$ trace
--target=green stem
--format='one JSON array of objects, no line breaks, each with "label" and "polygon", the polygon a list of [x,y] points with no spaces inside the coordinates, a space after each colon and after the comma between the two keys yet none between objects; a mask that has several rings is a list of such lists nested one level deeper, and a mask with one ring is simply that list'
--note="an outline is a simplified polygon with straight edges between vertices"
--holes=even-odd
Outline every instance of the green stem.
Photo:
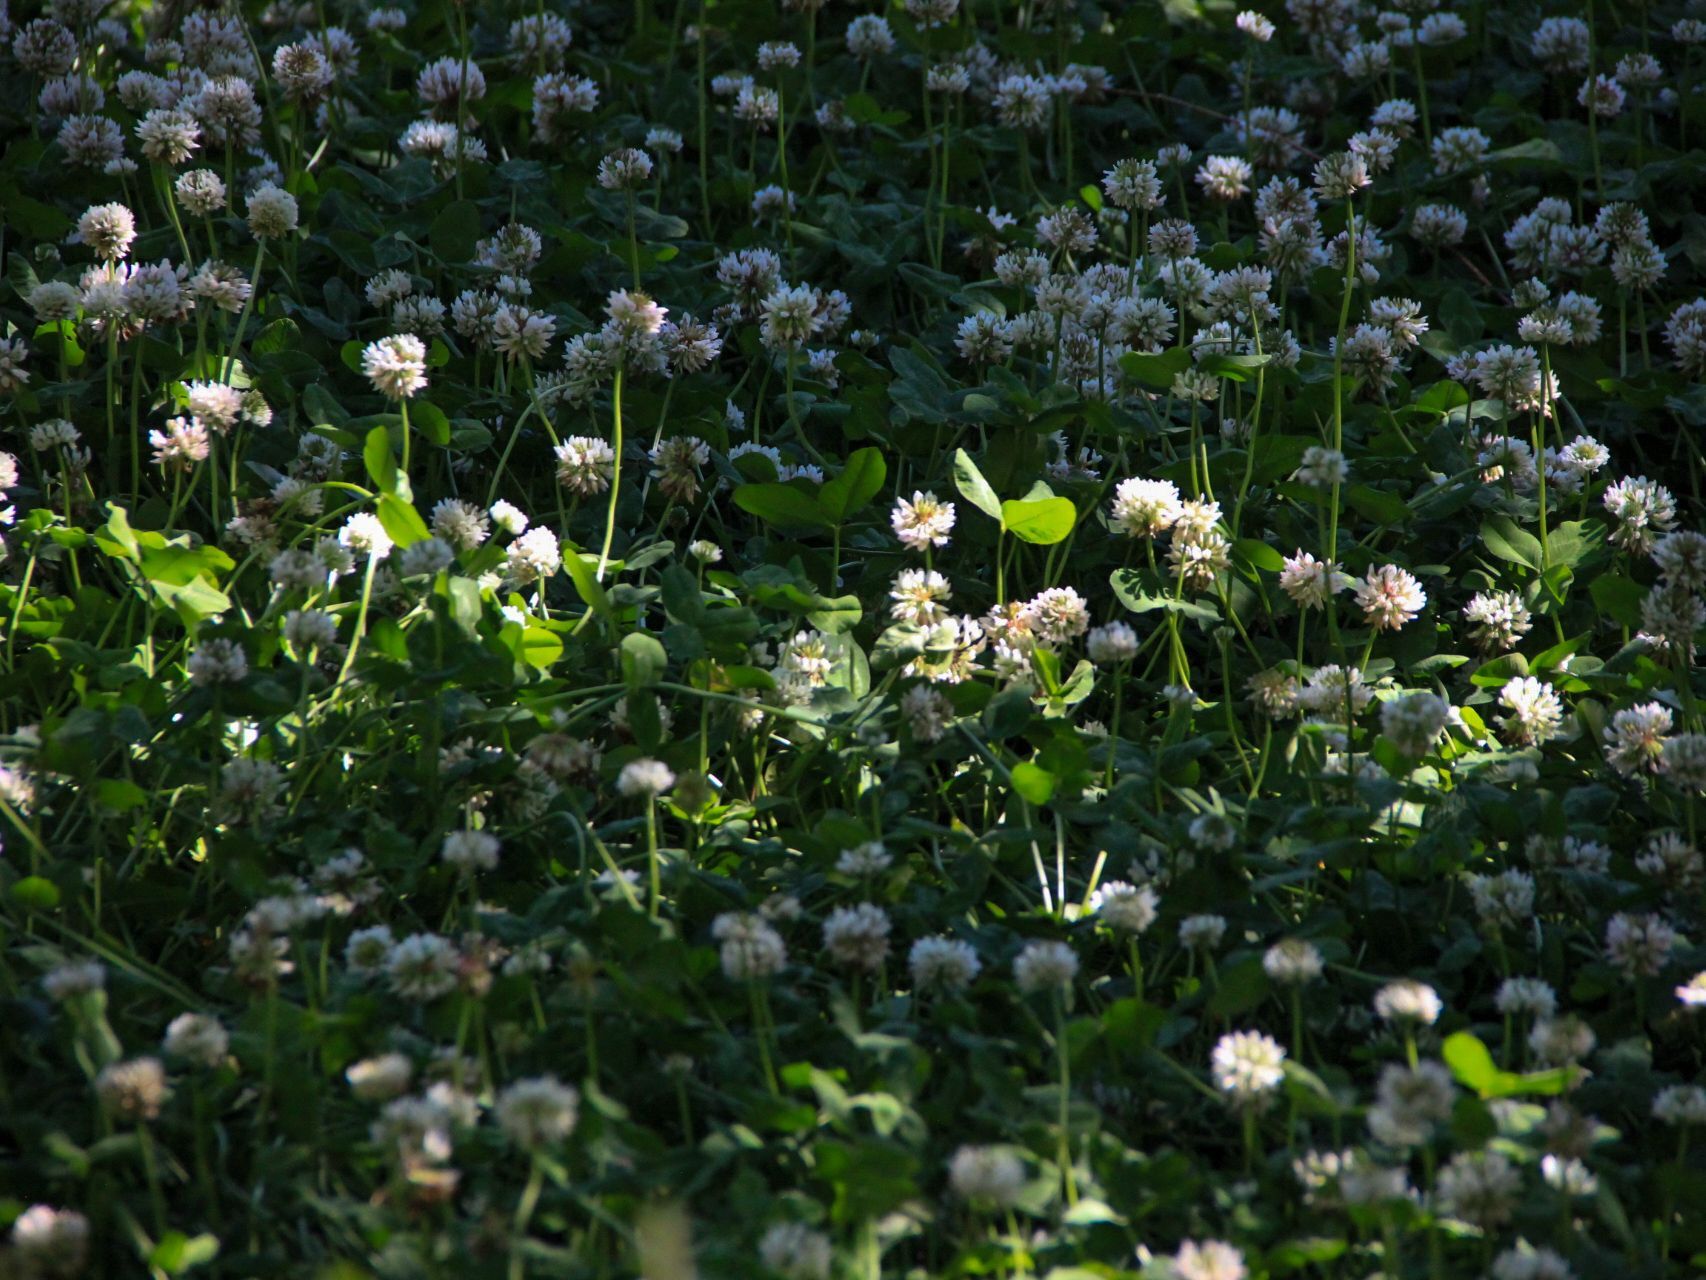
[{"label": "green stem", "polygon": [[707,0],[699,0],[696,47],[697,59],[698,161],[704,235],[708,240],[713,238],[709,197],[709,165],[707,65]]},{"label": "green stem", "polygon": [[752,1014],[764,1077],[771,1096],[780,1097],[780,1090],[774,1067],[770,1042],[772,1025],[769,1015],[767,993],[759,981],[751,980],[749,986]]},{"label": "green stem", "polygon": [[655,922],[659,917],[659,905],[661,897],[661,878],[657,832],[656,803],[654,798],[647,801],[646,824],[649,879],[649,890],[648,915]]},{"label": "green stem", "polygon": [[250,278],[250,292],[245,301],[233,339],[222,364],[219,376],[221,381],[230,384],[241,349],[245,332],[257,298],[260,293],[260,274],[267,242],[263,239],[257,242],[257,252]]},{"label": "green stem", "polygon": [[543,1187],[543,1171],[537,1152],[530,1156],[530,1170],[528,1179],[513,1219],[508,1268],[508,1280],[522,1280],[525,1274],[525,1260],[520,1247],[524,1239]]},{"label": "green stem", "polygon": [[629,256],[634,288],[637,292],[641,286],[641,275],[638,252],[636,225],[636,197],[634,189],[630,186],[626,191],[626,217],[629,247]]},{"label": "green stem", "polygon": [[401,420],[401,431],[402,435],[401,450],[401,472],[406,479],[409,475],[411,452],[411,433],[406,399],[399,399],[398,404]]},{"label": "green stem", "polygon": [[341,667],[333,692],[342,685],[353,668],[365,632],[375,569],[379,559],[369,554],[365,572],[356,625],[345,659]]},{"label": "green stem", "polygon": [[1058,1111],[1058,1157],[1068,1206],[1075,1206],[1079,1199],[1076,1185],[1071,1144],[1070,1121],[1070,1099],[1071,1079],[1069,1043],[1066,1032],[1065,1004],[1063,995],[1057,991],[1054,997],[1055,1033],[1058,1067],[1059,1094]]},{"label": "green stem", "polygon": [[[1337,328],[1337,335],[1334,350],[1333,421],[1333,449],[1343,454],[1343,350],[1354,286],[1357,240],[1354,207],[1347,198],[1346,275]],[[1335,478],[1332,490],[1330,508],[1330,528],[1326,558],[1330,566],[1336,559],[1341,481]]]},{"label": "green stem", "polygon": [[602,582],[609,560],[613,540],[620,485],[623,448],[623,432],[621,407],[624,369],[619,364],[614,375],[613,394],[613,446],[614,457],[604,536],[595,576],[595,581]]}]

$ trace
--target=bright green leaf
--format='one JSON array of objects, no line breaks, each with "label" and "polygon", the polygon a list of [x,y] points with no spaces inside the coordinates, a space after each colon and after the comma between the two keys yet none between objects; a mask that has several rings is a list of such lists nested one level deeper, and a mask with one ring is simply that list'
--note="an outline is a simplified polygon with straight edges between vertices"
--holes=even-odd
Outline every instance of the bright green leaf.
[{"label": "bright green leaf", "polygon": [[1053,774],[1028,761],[1023,761],[1013,766],[1011,774],[1014,789],[1021,797],[1032,805],[1041,806],[1047,804],[1054,794],[1055,778]]},{"label": "bright green leaf", "polygon": [[1479,1038],[1468,1032],[1457,1032],[1446,1039],[1441,1050],[1443,1059],[1459,1083],[1485,1096],[1484,1091],[1500,1074],[1488,1048]]},{"label": "bright green leaf", "polygon": [[985,514],[999,522],[1003,520],[1001,502],[975,463],[964,449],[956,449],[953,460],[953,469],[956,488],[965,499]]},{"label": "bright green leaf", "polygon": [[179,1231],[173,1230],[165,1233],[149,1254],[148,1262],[171,1276],[181,1275],[216,1258],[221,1248],[218,1238],[210,1234],[202,1234],[192,1238]]},{"label": "bright green leaf", "polygon": [[1071,532],[1077,521],[1076,507],[1069,499],[1060,498],[1010,500],[1001,504],[1002,517],[1006,529],[1024,541],[1039,545],[1051,545],[1063,541]]},{"label": "bright green leaf", "polygon": [[58,905],[60,898],[60,891],[52,881],[40,876],[28,876],[20,879],[11,886],[10,895],[17,904],[28,909],[48,910]]},{"label": "bright green leaf", "polygon": [[523,632],[521,640],[522,657],[531,666],[542,671],[547,670],[561,658],[564,648],[563,642],[554,632],[538,627],[527,627]]},{"label": "bright green leaf", "polygon": [[1246,538],[1237,540],[1233,548],[1235,555],[1253,568],[1268,572],[1278,573],[1284,570],[1284,559],[1280,553],[1266,543],[1256,539]]},{"label": "bright green leaf", "polygon": [[392,451],[389,430],[383,425],[370,428],[363,449],[363,458],[366,469],[377,490],[383,493],[392,493],[397,490],[399,473]]},{"label": "bright green leaf", "polygon": [[378,516],[387,533],[400,548],[425,540],[431,536],[430,530],[412,504],[397,494],[387,492],[379,495],[377,507]]}]

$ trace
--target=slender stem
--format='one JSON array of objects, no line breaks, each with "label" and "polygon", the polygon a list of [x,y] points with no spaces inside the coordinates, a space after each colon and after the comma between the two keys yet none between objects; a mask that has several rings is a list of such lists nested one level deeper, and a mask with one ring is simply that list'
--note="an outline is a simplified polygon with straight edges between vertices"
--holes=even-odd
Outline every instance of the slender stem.
[{"label": "slender stem", "polygon": [[601,583],[608,563],[613,540],[620,485],[623,448],[623,432],[621,408],[624,370],[619,364],[614,375],[613,392],[613,446],[614,457],[603,542],[595,576],[596,581]]},{"label": "slender stem", "polygon": [[641,274],[638,251],[636,224],[636,209],[637,197],[631,185],[626,191],[626,217],[629,247],[629,256],[634,288],[637,292],[641,286]]},{"label": "slender stem", "polygon": [[352,669],[365,633],[373,580],[378,558],[369,554],[364,577],[355,630],[352,636],[349,648],[339,672],[333,692],[342,685]]},{"label": "slender stem", "polygon": [[526,1269],[521,1247],[543,1187],[543,1168],[536,1152],[530,1156],[530,1170],[528,1180],[514,1215],[508,1267],[508,1280],[522,1280]]},{"label": "slender stem", "polygon": [[752,1009],[752,1014],[764,1077],[770,1093],[779,1098],[780,1090],[774,1067],[770,1042],[772,1027],[768,1006],[767,992],[759,981],[754,980],[749,983],[749,991]]},{"label": "slender stem", "polygon": [[1071,1086],[1070,1053],[1067,1035],[1064,996],[1058,991],[1054,995],[1055,1035],[1057,1054],[1059,1087],[1058,1122],[1058,1157],[1068,1206],[1075,1206],[1078,1202],[1070,1134],[1070,1094]]},{"label": "slender stem", "polygon": [[706,239],[713,239],[709,198],[709,161],[707,68],[707,0],[699,0],[697,32],[695,41],[697,60],[698,160],[702,214]]},{"label": "slender stem", "polygon": [[647,799],[646,823],[649,883],[648,915],[654,921],[659,918],[659,905],[661,898],[661,877],[658,845],[656,803],[655,799]]},{"label": "slender stem", "polygon": [[[1355,278],[1357,235],[1354,207],[1347,199],[1346,208],[1347,227],[1346,238],[1346,274],[1334,348],[1333,417],[1333,449],[1343,453],[1343,350]],[[1330,528],[1327,551],[1329,574],[1336,555],[1341,481],[1336,477],[1333,483],[1330,506]]]},{"label": "slender stem", "polygon": [[256,256],[250,279],[250,291],[245,301],[233,339],[220,369],[220,380],[229,384],[236,368],[244,336],[256,299],[259,294],[260,274],[267,242],[263,239],[257,242]]},{"label": "slender stem", "polygon": [[158,1158],[152,1134],[147,1123],[142,1123],[137,1126],[137,1137],[149,1190],[150,1205],[157,1235],[164,1236],[167,1228],[166,1203],[160,1177]]}]

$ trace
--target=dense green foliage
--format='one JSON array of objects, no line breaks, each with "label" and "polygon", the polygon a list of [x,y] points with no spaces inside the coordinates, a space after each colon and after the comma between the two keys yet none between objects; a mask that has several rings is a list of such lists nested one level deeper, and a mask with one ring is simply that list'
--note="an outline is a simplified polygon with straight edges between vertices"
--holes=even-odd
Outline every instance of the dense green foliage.
[{"label": "dense green foliage", "polygon": [[924,1278],[1661,1277],[1706,1267],[1706,926],[1696,812],[1706,773],[1694,640],[1706,617],[1701,516],[1706,10],[1674,0],[1536,6],[1293,0],[1263,16],[1217,5],[1079,0],[693,0],[367,8],[353,0],[201,8],[56,0],[0,17],[0,431],[5,557],[0,566],[0,1276]]}]

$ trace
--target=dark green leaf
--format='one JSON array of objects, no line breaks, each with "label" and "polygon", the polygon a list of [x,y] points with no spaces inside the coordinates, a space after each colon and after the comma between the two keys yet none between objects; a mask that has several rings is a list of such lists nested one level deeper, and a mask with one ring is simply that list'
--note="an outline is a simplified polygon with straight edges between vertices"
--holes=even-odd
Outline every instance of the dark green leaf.
[{"label": "dark green leaf", "polygon": [[833,527],[836,521],[825,512],[817,497],[792,483],[765,483],[740,486],[734,490],[733,498],[736,505],[767,523],[784,526]]},{"label": "dark green leaf", "polygon": [[1538,571],[1542,566],[1542,546],[1540,540],[1518,526],[1506,516],[1495,514],[1487,517],[1483,522],[1480,533],[1481,540],[1491,554],[1501,559]]},{"label": "dark green leaf", "polygon": [[886,466],[880,450],[872,446],[856,450],[848,459],[841,473],[823,485],[818,496],[818,503],[824,518],[833,524],[841,523],[868,504],[881,489],[886,477]]}]

